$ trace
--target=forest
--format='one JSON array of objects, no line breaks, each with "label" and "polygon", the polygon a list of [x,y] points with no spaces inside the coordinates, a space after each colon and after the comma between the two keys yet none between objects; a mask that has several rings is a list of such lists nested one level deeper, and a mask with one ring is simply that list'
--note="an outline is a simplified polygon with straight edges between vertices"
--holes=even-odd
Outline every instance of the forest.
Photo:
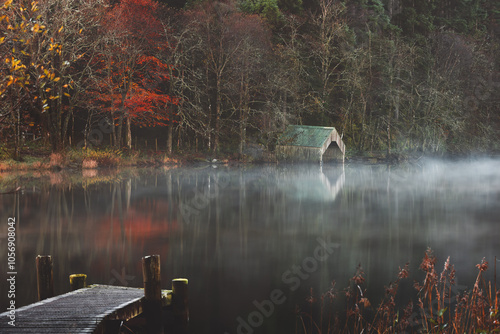
[{"label": "forest", "polygon": [[187,0],[12,0],[3,1],[0,13],[0,151],[18,160],[26,144],[35,141],[44,144],[54,152],[100,145],[125,150],[133,148],[133,140],[157,140],[167,153],[193,151],[245,155],[250,147],[272,152],[281,133],[288,124],[334,126],[343,138],[350,153],[359,154],[375,151],[408,154],[458,154],[499,152],[500,145],[500,2],[484,0]]}]

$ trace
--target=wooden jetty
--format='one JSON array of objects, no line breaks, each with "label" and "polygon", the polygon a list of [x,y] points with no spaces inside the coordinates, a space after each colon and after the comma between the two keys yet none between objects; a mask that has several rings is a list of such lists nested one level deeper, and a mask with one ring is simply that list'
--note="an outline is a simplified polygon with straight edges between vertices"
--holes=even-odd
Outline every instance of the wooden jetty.
[{"label": "wooden jetty", "polygon": [[0,333],[76,333],[119,333],[123,325],[127,326],[127,322],[142,319],[142,326],[147,333],[187,333],[188,317],[187,292],[187,279],[173,279],[172,284],[172,290],[159,290],[160,284],[159,256],[143,257],[144,289],[104,285],[94,285],[80,289],[61,295],[44,299],[36,303],[19,308],[15,310],[15,327],[9,324],[9,312],[0,313]]}]

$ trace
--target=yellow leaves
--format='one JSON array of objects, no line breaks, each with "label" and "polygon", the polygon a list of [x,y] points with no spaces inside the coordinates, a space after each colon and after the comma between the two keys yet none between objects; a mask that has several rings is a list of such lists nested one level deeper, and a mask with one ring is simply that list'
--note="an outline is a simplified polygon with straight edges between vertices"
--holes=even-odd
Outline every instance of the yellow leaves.
[{"label": "yellow leaves", "polygon": [[[60,77],[56,77],[56,74],[52,72],[52,74],[49,70],[43,69],[44,73],[44,74],[39,75],[39,79],[42,79],[46,77],[51,81],[56,82],[60,81],[61,78]],[[47,92],[50,91],[50,88],[48,88]]]},{"label": "yellow leaves", "polygon": [[12,58],[11,65],[12,63],[12,69],[15,69],[19,67],[18,64],[20,64],[21,60],[19,60]]},{"label": "yellow leaves", "polygon": [[60,44],[56,43],[54,43],[52,38],[51,37],[51,42],[49,47],[49,51],[56,51],[56,53],[61,54],[62,46]]},{"label": "yellow leaves", "polygon": [[65,93],[62,94],[66,96],[68,97],[72,96],[70,94],[65,92]]},{"label": "yellow leaves", "polygon": [[11,85],[16,82],[16,78],[15,80],[14,76],[10,75],[9,74],[8,79],[9,79],[6,85],[7,87]]},{"label": "yellow leaves", "polygon": [[22,61],[17,59],[13,58],[7,58],[5,59],[5,63],[11,63],[11,69],[10,67],[11,72],[17,71],[22,69],[26,69],[26,66],[20,62]]},{"label": "yellow leaves", "polygon": [[11,6],[11,5],[13,1],[14,0],[8,0],[4,3],[3,8],[4,8],[6,9]]},{"label": "yellow leaves", "polygon": [[62,29],[63,31],[63,27],[62,25],[58,31],[58,33],[61,33]]},{"label": "yellow leaves", "polygon": [[0,37],[0,45],[3,44],[3,43],[5,39],[5,37]]},{"label": "yellow leaves", "polygon": [[31,27],[31,31],[35,33],[39,33],[44,32],[42,31],[46,28],[45,27],[44,25],[41,25],[37,23],[36,23]]}]

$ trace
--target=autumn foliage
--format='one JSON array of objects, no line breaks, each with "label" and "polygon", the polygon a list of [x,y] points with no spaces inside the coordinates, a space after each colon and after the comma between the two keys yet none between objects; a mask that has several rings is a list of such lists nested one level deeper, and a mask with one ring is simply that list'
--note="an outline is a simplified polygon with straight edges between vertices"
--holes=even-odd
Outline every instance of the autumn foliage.
[{"label": "autumn foliage", "polygon": [[184,149],[238,152],[242,157],[250,146],[272,151],[280,134],[288,124],[335,126],[348,147],[356,152],[379,152],[411,154],[433,154],[499,151],[500,120],[498,109],[500,13],[498,2],[478,0],[430,1],[348,0],[344,1],[256,0],[193,1],[161,0],[6,0],[0,8],[0,137],[14,147],[14,156],[19,157],[27,138],[42,139],[55,152],[89,139],[99,123],[106,122],[113,131],[100,142],[118,148],[131,147],[132,133],[142,127],[156,127],[154,136],[164,143],[166,138],[171,152],[174,141],[179,151]]},{"label": "autumn foliage", "polygon": [[168,52],[168,46],[162,34],[163,29],[159,20],[155,17],[155,13],[158,9],[158,4],[148,0],[124,0],[115,5],[106,15],[102,25],[103,43],[96,57],[97,66],[96,73],[96,90],[92,90],[90,94],[95,104],[100,106],[99,111],[110,119],[117,128],[114,139],[116,144],[120,146],[122,125],[124,121],[126,128],[125,135],[127,139],[127,144],[130,148],[130,128],[132,124],[144,127],[172,125],[174,117],[170,110],[172,105],[178,104],[178,99],[167,94],[165,90],[169,80],[170,65],[165,63],[159,58],[160,54]]}]

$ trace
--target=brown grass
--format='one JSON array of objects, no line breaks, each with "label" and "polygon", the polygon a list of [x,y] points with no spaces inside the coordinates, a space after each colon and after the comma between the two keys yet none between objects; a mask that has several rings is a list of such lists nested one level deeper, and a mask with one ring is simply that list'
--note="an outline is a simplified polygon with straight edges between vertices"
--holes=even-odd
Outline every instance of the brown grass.
[{"label": "brown grass", "polygon": [[82,168],[85,169],[94,169],[98,167],[98,162],[93,159],[85,158],[82,162]]},{"label": "brown grass", "polygon": [[50,162],[49,163],[50,166],[53,167],[64,167],[66,164],[66,160],[64,156],[60,153],[51,153],[49,157]]},{"label": "brown grass", "polygon": [[[385,296],[379,306],[374,308],[366,296],[366,291],[364,287],[364,273],[360,265],[355,275],[351,278],[349,287],[341,293],[335,289],[335,282],[332,283],[332,288],[319,297],[319,313],[313,317],[313,304],[318,303],[312,294],[306,300],[309,306],[307,311],[297,309],[298,320],[296,333],[448,333],[452,334],[475,333],[500,333],[500,292],[496,286],[496,282],[485,282],[484,273],[488,268],[488,264],[484,259],[477,265],[478,274],[472,290],[459,292],[455,284],[455,270],[449,258],[445,261],[443,269],[439,274],[435,269],[436,259],[429,248],[423,258],[420,268],[425,274],[423,282],[413,284],[416,291],[417,298],[406,305],[397,305],[396,297],[400,283],[409,278],[408,264],[401,268],[396,280],[386,288]],[[346,308],[342,314],[334,311],[333,306],[340,296],[345,298],[344,304]]]}]

